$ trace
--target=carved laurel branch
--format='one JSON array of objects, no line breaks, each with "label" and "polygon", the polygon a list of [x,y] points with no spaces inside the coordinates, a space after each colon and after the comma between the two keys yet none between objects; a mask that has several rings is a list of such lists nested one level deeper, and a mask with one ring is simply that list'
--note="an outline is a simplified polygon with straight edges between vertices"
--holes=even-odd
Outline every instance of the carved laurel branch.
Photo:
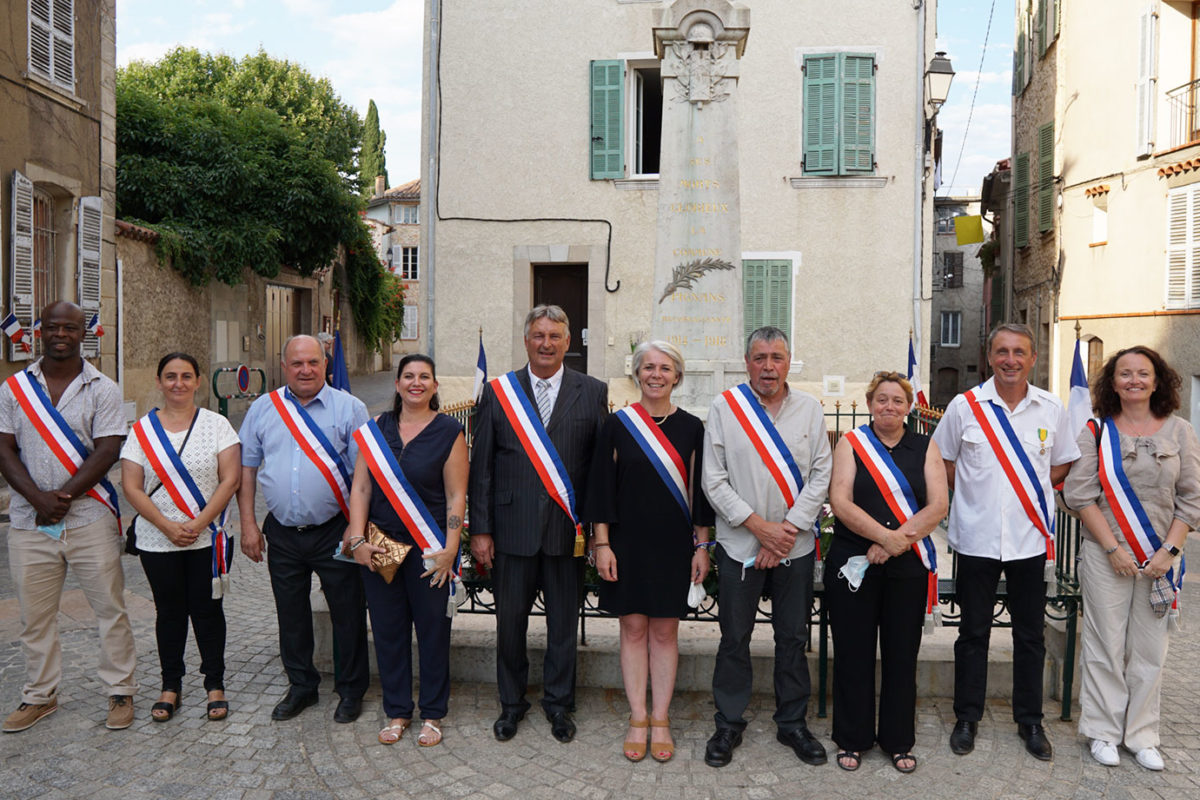
[{"label": "carved laurel branch", "polygon": [[690,289],[694,287],[695,281],[699,280],[705,273],[718,270],[734,270],[734,265],[729,262],[710,257],[679,264],[673,270],[672,277],[660,297],[659,304],[676,291],[682,289]]}]

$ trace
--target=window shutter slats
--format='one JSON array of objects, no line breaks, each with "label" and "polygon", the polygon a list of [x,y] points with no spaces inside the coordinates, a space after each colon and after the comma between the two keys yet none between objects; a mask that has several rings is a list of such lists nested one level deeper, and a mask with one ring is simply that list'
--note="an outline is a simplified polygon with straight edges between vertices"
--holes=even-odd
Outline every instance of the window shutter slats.
[{"label": "window shutter slats", "polygon": [[766,317],[765,301],[766,289],[766,271],[765,262],[756,260],[744,260],[743,265],[743,313],[744,329],[743,340],[747,339],[752,332],[763,325]]},{"label": "window shutter slats", "polygon": [[786,260],[773,260],[766,262],[767,286],[767,294],[765,299],[766,311],[766,320],[764,324],[773,325],[783,331],[791,341],[791,262]]},{"label": "window shutter slats", "polygon": [[842,75],[841,90],[842,174],[872,173],[874,166],[874,56],[842,54]]},{"label": "window shutter slats", "polygon": [[1170,309],[1183,309],[1200,306],[1200,185],[1192,185],[1173,190],[1168,194],[1167,217],[1167,245],[1166,249],[1167,271],[1166,306]]},{"label": "window shutter slats", "polygon": [[1024,247],[1028,245],[1030,198],[1030,174],[1029,163],[1030,155],[1026,153],[1019,153],[1016,158],[1015,168],[1014,211],[1014,241],[1016,247]]},{"label": "window shutter slats", "polygon": [[[89,322],[94,314],[99,314],[101,309],[101,265],[103,202],[99,196],[80,197],[78,213],[78,288],[79,304]],[[83,357],[94,358],[100,355],[99,340],[92,331],[85,331],[82,347]]]},{"label": "window shutter slats", "polygon": [[838,130],[838,59],[835,54],[805,57],[804,63],[803,99],[804,107],[804,172],[808,174],[838,174],[837,156]]},{"label": "window shutter slats", "polygon": [[593,180],[624,178],[623,136],[624,82],[624,63],[619,60],[597,60],[591,62],[590,92],[591,106],[590,174]]},{"label": "window shutter slats", "polygon": [[1139,21],[1139,70],[1136,96],[1137,100],[1136,119],[1136,155],[1141,156],[1153,153],[1154,144],[1156,85],[1155,71],[1156,17],[1154,5],[1145,7]]},{"label": "window shutter slats", "polygon": [[1054,214],[1054,123],[1050,122],[1039,127],[1038,134],[1038,228],[1041,233],[1053,230]]},{"label": "window shutter slats", "polygon": [[[12,243],[10,293],[10,307],[24,330],[28,341],[32,343],[32,327],[34,318],[33,215],[33,183],[18,171],[14,170],[12,180]],[[26,352],[9,340],[9,360],[30,360],[33,352]]]},{"label": "window shutter slats", "polygon": [[1047,46],[1047,13],[1049,0],[1038,0],[1038,8],[1036,14],[1036,30],[1039,56],[1044,56]]}]

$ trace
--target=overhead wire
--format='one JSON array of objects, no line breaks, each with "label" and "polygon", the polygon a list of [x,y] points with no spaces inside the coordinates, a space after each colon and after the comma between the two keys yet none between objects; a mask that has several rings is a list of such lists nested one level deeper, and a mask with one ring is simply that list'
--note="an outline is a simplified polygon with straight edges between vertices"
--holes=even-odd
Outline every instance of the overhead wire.
[{"label": "overhead wire", "polygon": [[992,1],[983,43],[979,66],[966,124],[963,131],[962,141],[951,180],[945,187],[952,188],[956,180],[965,149],[973,116],[973,112],[982,78],[984,63],[986,56],[996,1]]}]

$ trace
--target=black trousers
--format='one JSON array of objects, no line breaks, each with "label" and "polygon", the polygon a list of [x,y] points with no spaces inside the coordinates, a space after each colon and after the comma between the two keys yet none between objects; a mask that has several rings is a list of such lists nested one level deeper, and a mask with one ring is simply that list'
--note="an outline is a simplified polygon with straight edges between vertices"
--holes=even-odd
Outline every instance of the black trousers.
[{"label": "black trousers", "polygon": [[753,681],[750,646],[758,605],[769,572],[771,581],[771,606],[775,648],[773,673],[776,710],[773,718],[780,732],[804,727],[811,686],[805,649],[812,601],[814,555],[810,553],[769,570],[744,569],[718,546],[719,618],[721,637],[713,675],[713,691],[716,708],[715,720],[717,727],[744,730],[747,724],[744,714],[750,700]]},{"label": "black trousers", "polygon": [[317,574],[330,611],[334,639],[335,689],[343,699],[361,698],[368,688],[369,674],[365,601],[358,565],[334,560],[332,554],[339,545],[348,522],[341,514],[322,524],[298,528],[283,526],[269,513],[262,527],[268,544],[267,562],[277,608],[281,660],[292,687],[301,691],[316,691],[321,678],[313,663],[314,640],[310,594],[312,573]]},{"label": "black trousers", "polygon": [[957,558],[957,596],[961,611],[961,622],[955,646],[955,686],[954,709],[957,720],[979,721],[982,717],[986,691],[988,649],[998,583],[1002,571],[1005,575],[1007,586],[1007,605],[1012,623],[1013,651],[1013,719],[1020,724],[1040,724],[1043,718],[1044,619],[1045,607],[1044,555],[1019,560],[1005,561],[959,554]]},{"label": "black trousers", "polygon": [[156,637],[160,663],[162,691],[180,692],[185,671],[184,655],[190,618],[201,660],[205,691],[223,690],[226,627],[222,599],[212,599],[212,548],[196,550],[180,550],[172,552],[140,552],[141,563],[151,589],[156,608]]},{"label": "black trousers", "polygon": [[419,548],[414,548],[399,568],[390,585],[378,574],[360,566],[363,586],[367,600],[382,689],[384,712],[388,718],[412,719],[414,708],[413,698],[412,639],[414,626],[416,631],[420,672],[419,699],[422,719],[438,720],[446,716],[450,692],[449,665],[451,620],[446,614],[449,583],[439,588],[430,587],[430,578],[420,578],[424,568]]},{"label": "black trousers", "polygon": [[544,692],[542,706],[546,713],[573,711],[576,674],[577,625],[581,595],[583,560],[569,555],[550,556],[540,552],[533,557],[495,553],[493,577],[497,617],[497,679],[501,705],[504,710],[524,713],[531,706],[525,696],[528,684],[527,636],[529,617],[538,588],[542,590],[546,613],[547,645],[543,667]]},{"label": "black trousers", "polygon": [[[887,754],[910,753],[915,742],[916,673],[929,578],[915,553],[909,552],[892,561],[913,559],[917,565],[897,564],[870,565],[857,592],[851,592],[848,582],[837,573],[856,550],[834,537],[825,567],[824,596],[828,604],[834,651],[832,738],[840,749],[860,752],[870,749],[876,741]],[[878,727],[875,718],[876,642],[881,660]]]}]

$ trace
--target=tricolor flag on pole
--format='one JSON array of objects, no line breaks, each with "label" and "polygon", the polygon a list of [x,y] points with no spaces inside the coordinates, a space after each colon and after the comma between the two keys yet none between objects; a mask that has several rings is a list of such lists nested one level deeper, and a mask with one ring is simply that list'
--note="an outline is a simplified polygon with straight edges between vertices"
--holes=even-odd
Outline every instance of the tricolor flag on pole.
[{"label": "tricolor flag on pole", "polygon": [[920,382],[919,365],[916,359],[911,331],[908,352],[908,373],[907,377],[913,388],[915,404],[927,408],[930,407]]},{"label": "tricolor flag on pole", "polygon": [[91,317],[87,325],[87,330],[97,337],[101,337],[105,334],[103,328],[99,321],[98,312],[96,312]]},{"label": "tricolor flag on pole", "polygon": [[30,343],[23,341],[24,331],[14,313],[10,312],[0,323],[0,327],[13,343],[18,344],[24,352],[30,352]]},{"label": "tricolor flag on pole", "polygon": [[476,402],[479,401],[483,388],[487,381],[487,371],[486,358],[482,338],[482,330],[480,327],[479,334],[479,345],[477,362],[475,374],[474,390],[473,395]]},{"label": "tricolor flag on pole", "polygon": [[32,331],[33,329],[33,337],[36,339],[41,337],[42,322],[40,317],[34,320]]},{"label": "tricolor flag on pole", "polygon": [[1081,355],[1081,341],[1077,338],[1072,366],[1068,402],[1068,413],[1072,437],[1077,437],[1092,415],[1092,410],[1088,383]]}]

